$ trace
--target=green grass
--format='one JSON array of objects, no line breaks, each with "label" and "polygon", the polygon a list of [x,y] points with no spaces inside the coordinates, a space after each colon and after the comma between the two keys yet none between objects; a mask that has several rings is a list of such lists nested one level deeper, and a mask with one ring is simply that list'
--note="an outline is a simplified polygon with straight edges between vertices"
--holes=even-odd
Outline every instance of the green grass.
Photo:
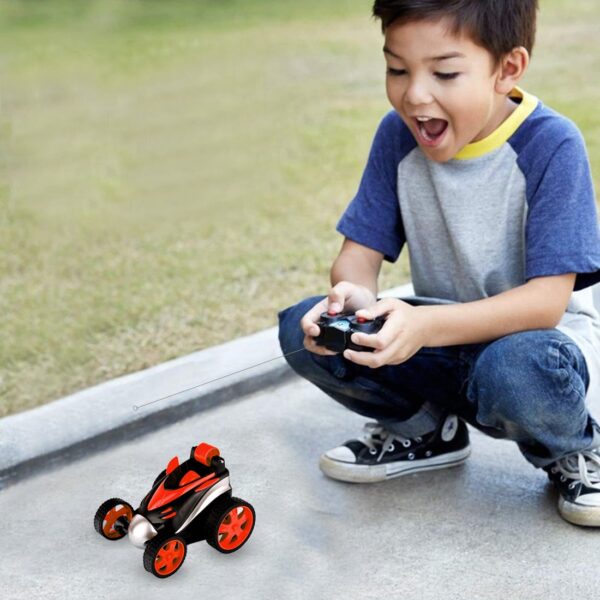
[{"label": "green grass", "polygon": [[[86,386],[276,324],[276,311],[307,295],[327,291],[329,267],[341,242],[334,225],[356,188],[374,130],[386,109],[379,28],[369,17],[370,2],[351,0],[250,0],[34,2],[13,0],[0,4],[0,254],[0,416],[30,408]],[[600,56],[594,35],[600,24],[594,0],[576,2],[544,0],[536,50],[524,87],[578,122],[586,137],[597,184],[600,172],[600,121],[596,108]],[[409,279],[405,256],[397,265],[385,265],[382,286],[396,285]]]}]

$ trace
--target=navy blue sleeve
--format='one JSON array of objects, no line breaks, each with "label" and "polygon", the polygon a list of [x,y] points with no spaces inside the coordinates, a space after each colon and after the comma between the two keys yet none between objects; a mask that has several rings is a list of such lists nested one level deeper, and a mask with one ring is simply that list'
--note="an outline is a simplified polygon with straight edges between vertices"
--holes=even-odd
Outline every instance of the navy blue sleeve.
[{"label": "navy blue sleeve", "polygon": [[575,290],[581,289],[600,281],[600,233],[592,178],[584,141],[578,129],[566,118],[563,122],[561,141],[551,144],[551,154],[542,163],[539,159],[544,150],[538,154],[537,164],[527,178],[528,212],[526,230],[526,278],[573,273],[577,274]]},{"label": "navy blue sleeve", "polygon": [[402,224],[397,189],[397,180],[398,164],[417,144],[396,112],[392,111],[382,119],[375,136],[366,167],[363,173],[358,191],[337,224],[337,231],[349,239],[382,253],[387,261],[396,261],[406,240]]}]

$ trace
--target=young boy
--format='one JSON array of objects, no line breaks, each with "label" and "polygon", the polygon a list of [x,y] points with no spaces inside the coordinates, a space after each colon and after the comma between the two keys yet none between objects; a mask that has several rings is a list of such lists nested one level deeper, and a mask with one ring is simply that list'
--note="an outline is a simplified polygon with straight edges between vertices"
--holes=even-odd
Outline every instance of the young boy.
[{"label": "young boy", "polygon": [[[559,490],[559,512],[566,520],[580,525],[600,526],[600,429],[589,413],[585,402],[600,396],[600,319],[593,305],[591,285],[600,281],[600,239],[593,186],[583,138],[574,124],[516,85],[526,72],[534,41],[538,0],[375,0],[373,14],[380,19],[385,37],[386,89],[392,108],[379,125],[357,194],[336,226],[345,239],[332,268],[329,296],[308,299],[280,313],[280,343],[285,354],[304,345],[308,350],[287,357],[292,368],[352,411],[376,420],[366,425],[363,436],[323,453],[319,466],[326,475],[343,481],[368,482],[464,463],[469,454],[468,423],[490,435],[514,440],[527,460],[546,471]],[[387,320],[376,335],[354,334],[353,341],[375,351],[335,354],[315,344],[318,317],[325,311]],[[417,300],[377,299],[377,279],[383,259],[395,261],[405,243],[409,249],[412,278]]]}]

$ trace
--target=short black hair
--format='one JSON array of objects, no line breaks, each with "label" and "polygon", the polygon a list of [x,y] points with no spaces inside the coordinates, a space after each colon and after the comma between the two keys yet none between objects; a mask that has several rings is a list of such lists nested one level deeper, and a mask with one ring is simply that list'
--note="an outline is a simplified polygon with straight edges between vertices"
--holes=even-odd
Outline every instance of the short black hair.
[{"label": "short black hair", "polygon": [[375,0],[373,7],[373,16],[381,20],[383,33],[393,23],[405,23],[423,20],[433,20],[448,17],[453,24],[450,30],[456,35],[466,33],[479,45],[487,49],[491,54],[496,64],[515,47],[524,46],[531,56],[535,40],[538,0]]}]

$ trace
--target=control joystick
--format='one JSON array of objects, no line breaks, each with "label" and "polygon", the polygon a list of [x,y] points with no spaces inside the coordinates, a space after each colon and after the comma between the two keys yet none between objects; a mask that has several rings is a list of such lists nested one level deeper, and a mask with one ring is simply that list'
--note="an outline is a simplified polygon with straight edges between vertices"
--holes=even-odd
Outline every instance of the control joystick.
[{"label": "control joystick", "polygon": [[347,348],[356,351],[360,351],[373,352],[373,348],[356,344],[351,341],[351,336],[356,333],[376,334],[381,328],[386,320],[382,317],[377,317],[373,320],[369,320],[362,317],[357,317],[352,314],[331,314],[326,312],[321,314],[319,321],[317,321],[320,331],[319,335],[315,337],[316,344],[325,347],[331,351],[341,353]]}]

